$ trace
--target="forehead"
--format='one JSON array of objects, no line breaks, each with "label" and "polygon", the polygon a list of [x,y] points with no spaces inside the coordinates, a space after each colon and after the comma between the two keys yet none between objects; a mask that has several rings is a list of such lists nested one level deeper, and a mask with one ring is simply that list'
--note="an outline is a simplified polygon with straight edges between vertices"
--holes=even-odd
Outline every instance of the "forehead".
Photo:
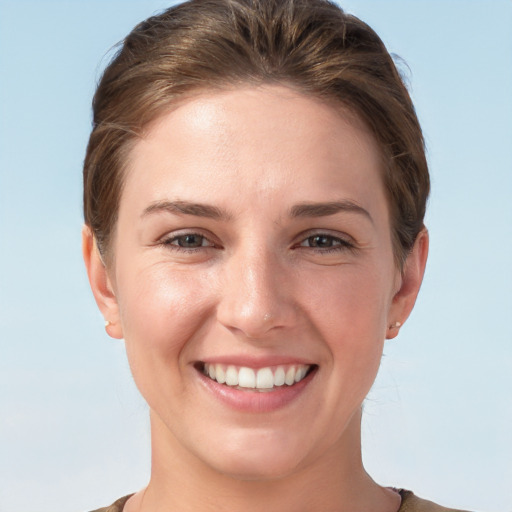
[{"label": "forehead", "polygon": [[380,151],[373,137],[362,122],[348,109],[307,96],[283,86],[266,86],[200,93],[185,100],[147,127],[144,135],[135,145],[129,157],[125,188],[121,201],[121,210],[125,200],[159,200],[162,194],[182,199],[229,201],[236,209],[238,199],[240,207],[246,207],[249,195],[252,203],[275,201],[276,196],[298,201],[311,200],[339,200],[339,194],[346,196],[355,195],[354,200],[366,200],[364,192],[376,187],[382,193]]}]

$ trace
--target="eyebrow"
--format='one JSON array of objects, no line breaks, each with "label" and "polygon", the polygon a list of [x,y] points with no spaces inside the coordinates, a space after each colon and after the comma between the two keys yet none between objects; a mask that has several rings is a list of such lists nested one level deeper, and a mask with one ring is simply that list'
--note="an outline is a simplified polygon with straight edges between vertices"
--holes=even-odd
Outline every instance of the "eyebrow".
[{"label": "eyebrow", "polygon": [[292,218],[305,217],[320,217],[333,215],[342,212],[347,212],[360,214],[368,218],[373,224],[373,220],[370,214],[367,210],[355,203],[349,200],[317,203],[304,203],[293,206],[290,211],[290,215]]},{"label": "eyebrow", "polygon": [[[183,201],[157,201],[146,207],[141,215],[141,218],[154,213],[166,212],[177,215],[189,215],[225,221],[232,219],[232,215],[225,211],[217,207],[206,204]],[[303,203],[295,205],[290,209],[290,217],[295,218],[320,217],[333,215],[342,212],[347,212],[360,214],[366,217],[373,223],[373,219],[368,211],[350,200],[342,200],[340,201],[313,203]]]},{"label": "eyebrow", "polygon": [[201,217],[210,218],[216,220],[229,220],[232,216],[228,213],[214,206],[206,204],[196,203],[185,201],[157,201],[146,207],[140,217],[144,217],[153,213],[157,213],[166,212],[177,215],[191,215]]}]

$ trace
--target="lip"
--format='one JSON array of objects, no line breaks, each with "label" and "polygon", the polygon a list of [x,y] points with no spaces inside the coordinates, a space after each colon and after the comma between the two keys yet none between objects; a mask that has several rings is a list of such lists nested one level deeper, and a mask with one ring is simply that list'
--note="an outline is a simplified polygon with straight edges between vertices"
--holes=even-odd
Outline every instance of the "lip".
[{"label": "lip", "polygon": [[207,358],[196,363],[197,364],[201,364],[205,363],[212,364],[219,364],[249,367],[249,368],[258,369],[265,367],[274,367],[282,365],[312,365],[316,364],[308,360],[294,357],[284,356],[260,357],[253,357],[249,358],[246,356],[224,356],[218,357]]},{"label": "lip", "polygon": [[[252,390],[242,390],[238,388],[221,384],[205,376],[196,364],[195,369],[200,385],[214,398],[230,408],[241,412],[252,413],[266,413],[279,410],[299,399],[306,391],[317,372],[318,366],[314,365],[306,377],[299,382],[291,386],[281,386],[273,391],[263,392]],[[231,358],[229,359],[219,358],[217,359],[209,359],[207,363],[222,364],[232,364],[254,368],[271,367],[286,364],[309,364],[300,362],[295,359],[291,362],[290,358],[279,360],[275,358],[264,360],[252,360]]]}]

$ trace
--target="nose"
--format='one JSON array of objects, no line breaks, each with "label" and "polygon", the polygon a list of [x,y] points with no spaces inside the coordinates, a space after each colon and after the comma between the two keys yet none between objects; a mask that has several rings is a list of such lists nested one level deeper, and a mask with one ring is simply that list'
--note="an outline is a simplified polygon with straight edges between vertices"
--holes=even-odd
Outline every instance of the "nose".
[{"label": "nose", "polygon": [[221,296],[218,306],[217,315],[218,321],[231,331],[251,339],[257,339],[262,338],[277,329],[290,326],[293,322],[295,308],[293,302],[293,282],[288,277],[285,267],[271,250],[264,252],[260,247],[253,250],[240,251],[228,258],[224,268]]}]

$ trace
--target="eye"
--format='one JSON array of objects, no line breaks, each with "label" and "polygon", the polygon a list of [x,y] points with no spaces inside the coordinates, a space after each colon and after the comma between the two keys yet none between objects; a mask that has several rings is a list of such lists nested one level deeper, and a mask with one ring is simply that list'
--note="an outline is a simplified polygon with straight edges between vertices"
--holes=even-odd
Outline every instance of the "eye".
[{"label": "eye", "polygon": [[318,249],[338,249],[349,248],[353,245],[347,241],[337,237],[331,235],[325,234],[317,234],[308,237],[299,244],[302,247],[308,247]]},{"label": "eye", "polygon": [[195,249],[203,247],[212,247],[215,245],[204,236],[196,233],[184,233],[184,234],[172,236],[164,240],[163,239],[163,244],[169,246],[175,246],[180,249]]}]

